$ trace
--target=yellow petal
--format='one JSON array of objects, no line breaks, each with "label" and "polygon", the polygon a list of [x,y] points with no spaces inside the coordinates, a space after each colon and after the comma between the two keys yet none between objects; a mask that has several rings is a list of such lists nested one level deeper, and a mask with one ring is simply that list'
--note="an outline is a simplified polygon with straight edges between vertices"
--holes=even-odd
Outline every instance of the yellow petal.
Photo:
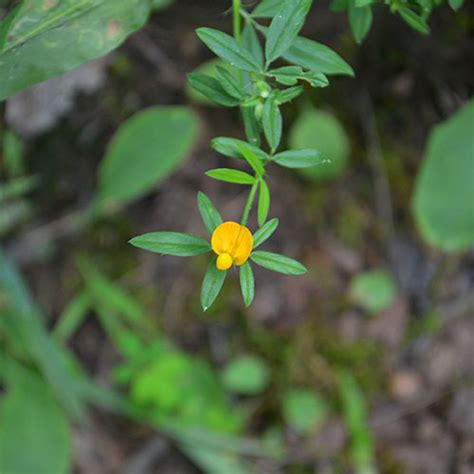
[{"label": "yellow petal", "polygon": [[228,270],[233,265],[233,261],[232,257],[228,254],[227,253],[223,253],[218,256],[216,263],[216,268],[219,270]]},{"label": "yellow petal", "polygon": [[235,222],[228,221],[222,224],[217,227],[214,232],[211,239],[212,250],[218,255],[226,254],[230,255],[234,263],[239,266],[245,263],[249,257],[253,246],[253,238],[249,229]]}]

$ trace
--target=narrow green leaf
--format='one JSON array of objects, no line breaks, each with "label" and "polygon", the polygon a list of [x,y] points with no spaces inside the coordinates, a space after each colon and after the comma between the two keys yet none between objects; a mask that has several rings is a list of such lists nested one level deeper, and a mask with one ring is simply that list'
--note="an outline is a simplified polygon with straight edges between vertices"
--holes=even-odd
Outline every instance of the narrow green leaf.
[{"label": "narrow green leaf", "polygon": [[281,112],[276,102],[273,97],[269,97],[265,103],[262,116],[262,123],[266,139],[272,150],[276,150],[279,146],[282,134],[282,130],[283,124]]},{"label": "narrow green leaf", "polygon": [[331,75],[341,74],[344,75],[354,76],[354,72],[351,66],[338,54],[328,46],[306,38],[298,37],[293,43],[291,47],[284,53],[283,57],[289,62],[300,66],[307,69],[317,71],[324,74]]},{"label": "narrow green leaf", "polygon": [[255,18],[273,18],[280,11],[286,0],[261,0],[251,14]]},{"label": "narrow green leaf", "polygon": [[260,137],[260,126],[255,116],[255,107],[241,107],[241,111],[245,129],[245,133],[248,141],[253,145],[259,147],[261,142]]},{"label": "narrow green leaf", "polygon": [[262,47],[256,31],[252,23],[248,22],[245,26],[242,32],[241,38],[242,46],[251,53],[259,65],[262,70],[264,66],[264,55]]},{"label": "narrow green leaf", "polygon": [[269,155],[265,152],[259,148],[253,145],[241,140],[228,137],[216,137],[211,141],[211,145],[213,149],[225,156],[232,157],[232,158],[245,159],[240,150],[240,146],[244,146],[248,148],[260,161],[264,162],[269,159]]},{"label": "narrow green leaf", "polygon": [[363,41],[368,33],[370,29],[372,23],[373,17],[371,6],[357,7],[355,5],[354,0],[351,0],[349,11],[349,21],[354,38],[359,45]]},{"label": "narrow green leaf", "polygon": [[188,81],[192,88],[213,102],[226,107],[233,107],[239,105],[239,99],[231,95],[226,91],[218,80],[210,76],[197,72],[188,74]]},{"label": "narrow green leaf", "polygon": [[232,97],[240,101],[244,98],[245,92],[242,87],[237,78],[227,69],[220,66],[216,67],[217,78],[225,92]]},{"label": "narrow green leaf", "polygon": [[185,107],[152,107],[137,114],[122,124],[109,145],[105,157],[100,165],[98,181],[98,194],[97,198],[100,206],[119,205],[137,198],[167,178],[185,159],[193,146],[198,133],[198,119],[190,109]]},{"label": "narrow green leaf", "polygon": [[254,242],[253,247],[254,249],[258,247],[266,241],[271,237],[278,227],[279,221],[276,217],[267,222],[261,227],[257,230],[253,236]]},{"label": "narrow green leaf", "polygon": [[247,144],[239,144],[239,150],[249,164],[258,176],[260,177],[264,175],[265,171],[261,161],[259,158]]},{"label": "narrow green leaf", "polygon": [[251,259],[255,264],[272,271],[282,273],[288,275],[301,275],[307,272],[307,269],[299,262],[291,258],[275,253],[263,251],[254,251],[251,255]]},{"label": "narrow green leaf", "polygon": [[206,311],[210,308],[215,301],[221,290],[227,273],[227,271],[222,271],[217,269],[216,265],[217,257],[215,257],[210,263],[207,270],[204,278],[202,287],[201,292],[201,302],[203,310]]},{"label": "narrow green leaf", "polygon": [[296,86],[285,89],[281,91],[276,91],[274,98],[275,102],[279,105],[289,102],[300,96],[305,89],[301,86]]},{"label": "narrow green leaf", "polygon": [[319,72],[310,71],[306,73],[305,73],[303,78],[307,81],[308,81],[311,86],[315,88],[323,88],[328,86],[329,85],[329,81],[326,75],[323,74]]},{"label": "narrow green leaf", "polygon": [[286,66],[275,69],[268,72],[268,75],[275,78],[281,84],[289,86],[293,86],[297,84],[298,80],[304,76],[304,72],[300,66]]},{"label": "narrow green leaf", "polygon": [[260,227],[264,225],[268,216],[270,205],[270,194],[268,186],[264,180],[262,179],[260,182],[259,194],[258,209],[258,223]]},{"label": "narrow green leaf", "polygon": [[202,238],[189,234],[173,232],[152,232],[135,237],[128,242],[138,248],[165,255],[179,256],[183,257],[199,255],[211,251],[210,243]]},{"label": "narrow green leaf", "polygon": [[256,178],[248,173],[238,170],[231,169],[225,168],[219,168],[221,169],[216,169],[206,172],[206,175],[214,179],[231,183],[240,184],[250,185],[254,184]]},{"label": "narrow green leaf", "polygon": [[268,30],[265,54],[267,62],[270,63],[277,59],[288,50],[297,36],[303,25],[306,17],[312,4],[312,0],[294,0],[283,3],[281,8],[273,19]]},{"label": "narrow green leaf", "polygon": [[209,233],[212,234],[214,231],[223,221],[221,216],[217,210],[208,196],[201,192],[198,192],[198,207],[203,221]]},{"label": "narrow green leaf", "polygon": [[276,154],[272,159],[280,165],[289,168],[307,168],[319,165],[330,163],[330,160],[323,156],[319,150],[311,149],[303,149],[301,150],[290,150]]},{"label": "narrow green leaf", "polygon": [[64,344],[75,331],[81,326],[90,310],[92,302],[90,295],[85,291],[83,291],[75,296],[62,313],[54,329],[53,335],[59,343]]},{"label": "narrow green leaf", "polygon": [[404,20],[407,24],[417,31],[423,34],[430,34],[430,29],[426,22],[424,18],[419,15],[409,8],[402,4],[398,6],[398,11],[400,15]]},{"label": "narrow green leaf", "polygon": [[248,261],[241,266],[239,271],[240,275],[240,282],[241,290],[244,302],[247,308],[252,304],[255,294],[255,284],[253,272],[252,267]]},{"label": "narrow green leaf", "polygon": [[257,61],[248,51],[238,44],[234,38],[227,34],[218,30],[207,28],[199,28],[196,31],[200,39],[217,55],[235,67],[252,72],[261,72],[261,67]]}]

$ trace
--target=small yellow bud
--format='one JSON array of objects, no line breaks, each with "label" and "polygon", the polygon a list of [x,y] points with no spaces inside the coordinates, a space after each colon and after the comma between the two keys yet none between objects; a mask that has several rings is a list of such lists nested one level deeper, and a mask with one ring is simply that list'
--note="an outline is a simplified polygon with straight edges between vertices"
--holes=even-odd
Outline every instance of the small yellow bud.
[{"label": "small yellow bud", "polygon": [[224,254],[219,255],[217,259],[216,266],[218,270],[227,270],[232,267],[233,261],[233,260],[231,256],[227,253],[222,253]]}]

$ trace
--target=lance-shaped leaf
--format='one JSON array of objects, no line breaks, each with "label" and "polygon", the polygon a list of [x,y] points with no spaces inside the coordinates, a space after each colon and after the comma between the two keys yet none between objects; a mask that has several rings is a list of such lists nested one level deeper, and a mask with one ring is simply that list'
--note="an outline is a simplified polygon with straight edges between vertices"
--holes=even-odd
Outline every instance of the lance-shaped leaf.
[{"label": "lance-shaped leaf", "polygon": [[239,150],[245,159],[259,177],[263,176],[265,172],[264,168],[261,161],[258,157],[253,151],[251,147],[244,143],[245,144],[239,144]]},{"label": "lance-shaped leaf", "polygon": [[203,221],[206,227],[211,235],[214,231],[223,221],[221,216],[217,210],[208,196],[201,192],[198,192],[198,207]]},{"label": "lance-shaped leaf", "polygon": [[148,17],[150,6],[149,0],[73,0],[51,1],[35,0],[29,1],[23,0],[0,25],[0,101],[32,85],[62,74],[88,61],[106,54],[122,43],[128,35],[142,27]]},{"label": "lance-shaped leaf", "polygon": [[222,154],[229,157],[241,159],[245,159],[240,149],[241,146],[245,146],[249,150],[255,155],[257,156],[260,161],[265,161],[269,159],[268,154],[259,148],[253,145],[241,140],[228,137],[218,137],[211,140],[211,145],[213,149]]},{"label": "lance-shaped leaf", "polygon": [[201,304],[204,311],[207,311],[212,305],[215,301],[221,290],[224,283],[227,271],[217,270],[216,263],[217,257],[215,257],[210,263],[207,269],[203,282],[201,292]]},{"label": "lance-shaped leaf", "polygon": [[255,284],[253,271],[251,266],[248,261],[241,266],[239,271],[241,291],[245,305],[249,307],[253,301],[255,294]]},{"label": "lance-shaped leaf", "polygon": [[255,18],[273,18],[281,9],[286,0],[261,0],[258,4],[254,10],[253,9],[252,16]]},{"label": "lance-shaped leaf", "polygon": [[152,232],[132,238],[129,243],[138,248],[165,255],[179,256],[183,257],[194,256],[209,252],[211,249],[210,243],[202,238],[189,234],[174,232]]},{"label": "lance-shaped leaf", "polygon": [[259,192],[258,211],[258,223],[260,227],[265,223],[268,216],[270,205],[270,192],[268,186],[263,179],[260,182]]},{"label": "lance-shaped leaf", "polygon": [[300,96],[304,90],[303,86],[296,86],[292,87],[279,91],[275,91],[275,95],[274,100],[279,105],[289,102]]},{"label": "lance-shaped leaf", "polygon": [[262,119],[263,127],[266,139],[272,150],[276,150],[280,144],[282,133],[283,122],[281,113],[278,105],[272,96],[266,100],[263,110]]},{"label": "lance-shaped leaf", "polygon": [[306,273],[307,269],[299,262],[291,258],[275,253],[263,251],[256,251],[251,254],[251,259],[255,264],[272,271],[282,273],[288,275],[300,275]]},{"label": "lance-shaped leaf", "polygon": [[364,40],[368,33],[370,29],[372,23],[373,17],[371,6],[357,7],[355,5],[355,0],[350,0],[349,9],[349,21],[354,38],[359,44]]},{"label": "lance-shaped leaf", "polygon": [[241,107],[242,116],[244,123],[245,133],[248,141],[252,144],[258,147],[261,143],[260,136],[260,127],[259,123],[256,119],[255,114],[255,107]]},{"label": "lance-shaped leaf", "polygon": [[221,66],[216,66],[216,77],[222,87],[227,93],[229,95],[238,100],[242,100],[245,94],[245,91],[242,86],[240,82],[236,77],[230,70],[225,68]]},{"label": "lance-shaped leaf", "polygon": [[221,169],[216,169],[206,172],[206,175],[214,179],[226,182],[237,184],[241,184],[250,185],[254,184],[256,178],[248,173],[238,170],[231,169],[225,168],[219,168]]},{"label": "lance-shaped leaf", "polygon": [[304,73],[300,66],[285,66],[269,71],[268,75],[275,78],[277,82],[281,83],[281,84],[289,86],[293,86],[297,84],[298,80],[303,77]]},{"label": "lance-shaped leaf", "polygon": [[273,218],[267,222],[261,227],[257,230],[253,236],[254,242],[253,247],[254,249],[258,247],[271,237],[276,230],[279,224],[279,220],[277,218]]},{"label": "lance-shaped leaf", "polygon": [[312,0],[294,0],[285,2],[272,21],[268,30],[266,46],[266,57],[268,64],[278,58],[289,49],[292,43],[297,36],[303,25],[306,17],[312,4]]},{"label": "lance-shaped leaf", "polygon": [[252,72],[259,72],[261,68],[257,61],[248,51],[238,44],[234,38],[227,34],[218,30],[207,28],[200,28],[195,31],[199,37],[215,54],[235,67]]},{"label": "lance-shaped leaf", "polygon": [[241,39],[242,46],[251,53],[259,65],[262,70],[264,66],[264,55],[262,47],[256,31],[252,23],[247,23],[242,32]]},{"label": "lance-shaped leaf", "polygon": [[218,80],[205,74],[196,72],[188,74],[188,81],[192,88],[213,102],[226,107],[233,107],[239,104],[239,99],[229,95]]},{"label": "lance-shaped leaf", "polygon": [[323,156],[319,150],[311,149],[305,149],[301,150],[291,150],[279,153],[274,156],[272,160],[280,165],[289,168],[306,168],[318,165],[330,163],[330,160]]}]

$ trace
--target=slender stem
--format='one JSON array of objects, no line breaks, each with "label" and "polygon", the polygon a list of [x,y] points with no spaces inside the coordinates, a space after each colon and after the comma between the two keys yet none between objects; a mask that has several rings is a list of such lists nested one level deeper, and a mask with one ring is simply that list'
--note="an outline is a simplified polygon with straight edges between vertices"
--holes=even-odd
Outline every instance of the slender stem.
[{"label": "slender stem", "polygon": [[241,224],[242,226],[246,226],[248,219],[258,187],[259,186],[260,180],[256,180],[256,181],[252,186],[242,217]]},{"label": "slender stem", "polygon": [[235,40],[239,43],[240,43],[241,35],[241,0],[233,0],[233,24],[234,34]]}]

